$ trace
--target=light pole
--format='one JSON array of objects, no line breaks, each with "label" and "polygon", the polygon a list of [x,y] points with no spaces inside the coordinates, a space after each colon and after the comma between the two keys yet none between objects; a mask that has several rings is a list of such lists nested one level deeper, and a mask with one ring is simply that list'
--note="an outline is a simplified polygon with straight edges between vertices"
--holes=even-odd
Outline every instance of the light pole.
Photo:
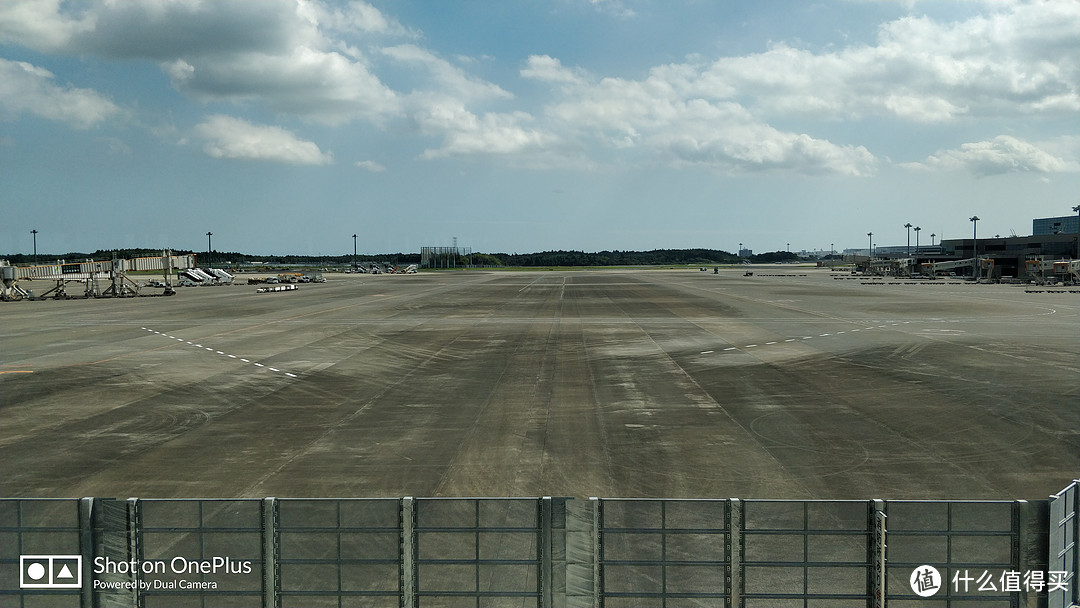
[{"label": "light pole", "polygon": [[356,242],[357,236],[355,233],[352,237],[354,241],[354,251],[352,261],[352,265],[354,271],[356,268],[356,263],[357,247]]},{"label": "light pole", "polygon": [[932,242],[932,246],[935,246],[935,239],[936,235],[935,233],[931,233]]},{"label": "light pole", "polygon": [[1078,213],[1078,221],[1077,244],[1077,259],[1080,259],[1080,205],[1072,207],[1072,210]]},{"label": "light pole", "polygon": [[208,238],[207,266],[212,269],[212,251],[211,240],[212,232],[208,231],[206,234]]},{"label": "light pole", "polygon": [[873,253],[873,242],[872,237],[873,233],[868,231],[867,235],[869,238],[869,243],[868,258],[872,257]]},{"label": "light pole", "polygon": [[919,234],[921,230],[921,227],[916,226],[914,229],[916,233],[916,256],[918,256],[919,250],[920,249],[919,242]]},{"label": "light pole", "polygon": [[906,253],[907,257],[910,257],[910,234],[912,225],[910,222],[903,225],[907,230],[907,238]]},{"label": "light pole", "polygon": [[980,218],[977,216],[973,216],[969,219],[973,224],[973,243],[974,261],[975,265],[974,267],[975,273],[974,271],[976,282],[980,277],[981,273],[979,263],[977,248],[977,222]]},{"label": "light pole", "polygon": [[31,233],[33,237],[33,262],[36,267],[37,264],[37,257],[36,238],[36,234],[39,232],[35,229],[31,229]]}]

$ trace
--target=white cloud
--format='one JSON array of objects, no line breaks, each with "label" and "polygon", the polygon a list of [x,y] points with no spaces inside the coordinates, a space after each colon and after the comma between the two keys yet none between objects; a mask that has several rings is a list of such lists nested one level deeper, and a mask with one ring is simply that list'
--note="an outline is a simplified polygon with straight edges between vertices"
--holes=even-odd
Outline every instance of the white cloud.
[{"label": "white cloud", "polygon": [[9,44],[18,44],[46,52],[64,49],[77,34],[94,30],[95,24],[93,15],[83,14],[62,13],[60,9],[61,0],[5,0],[3,8],[0,12],[0,38]]},{"label": "white cloud", "polygon": [[369,160],[359,161],[355,163],[356,167],[375,173],[386,172],[386,167],[377,162]]},{"label": "white cloud", "polygon": [[416,112],[415,118],[423,133],[443,137],[444,143],[442,148],[425,150],[423,157],[428,159],[464,155],[505,155],[541,152],[546,146],[556,143],[553,136],[540,130],[522,126],[533,119],[527,113],[519,112],[506,114],[490,113],[478,116],[467,110],[460,102],[447,99]]},{"label": "white cloud", "polygon": [[14,113],[26,112],[48,119],[67,123],[77,128],[84,129],[94,126],[121,112],[120,108],[98,92],[88,89],[61,86],[55,83],[55,75],[47,70],[25,62],[12,61],[0,58],[0,82],[4,82],[3,108]]},{"label": "white cloud", "polygon": [[690,96],[695,84],[693,72],[684,66],[663,66],[653,70],[646,79],[639,81],[607,77],[594,85],[577,89],[567,99],[548,108],[546,113],[561,128],[582,138],[591,138],[614,150],[639,149],[675,166],[700,165],[723,171],[783,170],[810,174],[831,173],[860,176],[873,173],[876,162],[872,154],[863,146],[842,146],[804,134],[782,132],[757,119],[744,107],[732,101],[711,101]]},{"label": "white cloud", "polygon": [[918,169],[935,169],[968,171],[980,176],[985,176],[1024,172],[1045,173],[1074,172],[1080,170],[1078,163],[1058,157],[1035,145],[1012,136],[1000,135],[991,140],[963,144],[957,149],[939,151],[929,157],[922,163],[910,163],[903,166]]},{"label": "white cloud", "polygon": [[586,78],[582,70],[572,70],[563,66],[558,59],[545,55],[531,55],[527,61],[527,67],[519,71],[522,77],[540,81],[566,85],[580,85],[585,84]]},{"label": "white cloud", "polygon": [[[441,95],[450,95],[465,101],[478,101],[494,99],[508,99],[514,97],[508,92],[494,84],[471,77],[462,70],[424,48],[411,44],[388,47],[382,50],[383,54],[403,63],[421,66],[427,70],[431,79],[425,83],[429,89],[434,89]],[[421,96],[428,94],[420,91]]]},{"label": "white cloud", "polygon": [[1076,32],[1080,30],[1080,12],[1073,1],[1052,1],[1006,5],[995,12],[958,22],[942,23],[925,16],[903,18],[881,25],[876,45],[851,46],[834,52],[817,53],[780,43],[760,54],[718,59],[702,71],[700,82],[702,96],[737,99],[757,112],[817,115],[835,120],[877,114],[915,122],[943,122],[967,115],[980,116],[1017,112],[1032,114],[1049,112],[1066,113],[1080,111],[1080,63],[1076,62]]},{"label": "white cloud", "polygon": [[91,54],[111,59],[146,59],[159,62],[177,90],[204,101],[264,102],[270,108],[326,124],[341,124],[358,117],[378,122],[401,111],[399,97],[376,77],[360,51],[349,42],[373,44],[376,36],[391,35],[404,31],[372,6],[358,1],[340,7],[313,0],[231,0],[227,2],[191,2],[183,0],[126,0],[122,2],[88,3],[78,10],[63,2],[19,3],[0,12],[0,31],[8,33],[11,41],[40,51]]},{"label": "white cloud", "polygon": [[210,157],[275,162],[296,165],[323,165],[333,163],[332,154],[322,152],[316,144],[299,138],[289,131],[276,126],[254,125],[242,119],[221,115],[213,115],[194,129],[195,135],[206,142],[203,149]]},{"label": "white cloud", "polygon": [[205,100],[222,99],[237,101],[261,101],[276,110],[293,114],[314,122],[337,125],[358,117],[378,121],[401,112],[400,102],[396,93],[387,87],[363,65],[335,52],[324,52],[304,47],[297,47],[282,55],[258,53],[236,54],[196,66],[181,59],[170,64],[165,68],[177,89]]},{"label": "white cloud", "polygon": [[366,2],[350,2],[343,6],[330,6],[322,2],[307,0],[298,0],[297,12],[306,18],[315,26],[338,32],[360,32],[378,34],[403,35],[408,33],[403,26]]},{"label": "white cloud", "polygon": [[637,15],[633,9],[628,8],[622,0],[587,0],[590,5],[600,12],[610,14],[620,18],[631,18]]}]

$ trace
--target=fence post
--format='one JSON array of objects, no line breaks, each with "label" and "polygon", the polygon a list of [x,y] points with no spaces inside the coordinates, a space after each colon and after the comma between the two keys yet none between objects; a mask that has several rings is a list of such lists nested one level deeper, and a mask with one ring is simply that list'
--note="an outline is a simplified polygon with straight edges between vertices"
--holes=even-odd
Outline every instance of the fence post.
[{"label": "fence post", "polygon": [[[1048,570],[1049,522],[1049,501],[1037,501],[1017,500],[1014,504],[1014,527],[1016,534],[1013,550],[1016,557],[1017,569],[1021,576],[1028,572]],[[1033,591],[1029,592],[1026,586],[1021,585],[1019,595],[1019,605],[1023,608],[1039,608],[1041,594]]]},{"label": "fence post", "polygon": [[414,497],[403,497],[400,504],[400,546],[401,564],[400,568],[401,592],[401,599],[400,604],[402,608],[416,608],[417,600],[416,577],[417,573],[416,556],[416,516],[415,509],[416,505]]},{"label": "fence post", "polygon": [[96,499],[91,497],[84,497],[79,502],[79,550],[83,559],[81,576],[80,580],[83,582],[80,592],[80,607],[85,608],[93,608],[93,584],[92,580],[93,568],[93,561],[95,556],[94,547],[94,536],[93,523],[94,507]]},{"label": "fence post", "polygon": [[870,552],[871,566],[871,572],[870,589],[873,608],[886,608],[886,578],[887,529],[886,524],[887,516],[885,512],[885,501],[876,498],[872,501],[871,522],[871,548]]},{"label": "fence post", "polygon": [[262,604],[264,608],[278,608],[280,604],[280,580],[279,559],[280,555],[278,509],[277,498],[267,497],[261,503],[262,535],[263,544],[262,549],[263,571],[263,595]]},{"label": "fence post", "polygon": [[[141,505],[138,498],[128,498],[126,502],[127,518],[127,528],[128,558],[134,563],[141,562]],[[139,587],[141,577],[137,569],[130,574],[130,580],[135,583],[130,595],[131,601],[129,605],[133,608],[139,608],[143,605],[142,596]]]},{"label": "fence post", "polygon": [[567,499],[565,503],[565,535],[563,544],[565,555],[565,605],[569,608],[597,608],[601,605],[600,588],[600,545],[599,500],[595,497],[585,501]]},{"label": "fence post", "polygon": [[726,517],[727,521],[725,554],[727,558],[726,595],[726,608],[741,608],[742,604],[741,594],[743,586],[742,558],[743,554],[742,540],[743,518],[743,505],[741,500],[737,498],[732,498],[727,501]]},{"label": "fence post", "polygon": [[1049,498],[1049,518],[1048,571],[1066,572],[1067,588],[1048,592],[1048,608],[1066,608],[1075,604],[1080,604],[1080,480],[1075,480],[1072,484]]},{"label": "fence post", "polygon": [[543,608],[551,608],[555,605],[554,598],[557,591],[557,587],[554,576],[557,567],[554,555],[556,516],[553,510],[554,506],[552,497],[544,496],[539,499],[539,508],[538,551],[539,563],[538,580],[540,600],[539,605]]}]

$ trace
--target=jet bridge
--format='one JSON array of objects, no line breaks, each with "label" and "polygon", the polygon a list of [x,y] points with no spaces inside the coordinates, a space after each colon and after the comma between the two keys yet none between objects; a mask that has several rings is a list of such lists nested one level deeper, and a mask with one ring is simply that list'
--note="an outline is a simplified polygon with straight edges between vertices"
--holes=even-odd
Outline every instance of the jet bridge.
[{"label": "jet bridge", "polygon": [[[66,262],[21,267],[5,266],[0,277],[2,281],[1,299],[6,300],[51,298],[56,299],[67,299],[73,296],[68,293],[68,286],[73,283],[83,284],[82,297],[123,297],[140,295],[140,286],[126,274],[131,271],[161,271],[165,279],[165,295],[173,295],[171,276],[175,271],[195,267],[195,258],[194,254],[176,255],[164,251],[162,256],[127,259],[116,259],[104,261]],[[53,286],[43,293],[35,294],[24,286],[19,286],[18,281],[53,281]]]},{"label": "jet bridge", "polygon": [[994,258],[984,257],[947,261],[937,261],[927,262],[920,265],[923,273],[929,278],[936,278],[938,273],[959,268],[972,268],[972,276],[976,279],[980,279],[984,277],[990,278],[994,277],[995,265]]}]

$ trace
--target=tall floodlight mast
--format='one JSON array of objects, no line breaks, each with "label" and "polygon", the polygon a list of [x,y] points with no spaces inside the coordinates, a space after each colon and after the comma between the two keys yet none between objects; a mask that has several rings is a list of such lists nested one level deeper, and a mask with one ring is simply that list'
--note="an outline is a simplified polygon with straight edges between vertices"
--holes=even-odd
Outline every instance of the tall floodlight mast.
[{"label": "tall floodlight mast", "polygon": [[1072,210],[1078,213],[1078,221],[1077,244],[1077,259],[1080,259],[1080,205],[1072,207]]},{"label": "tall floodlight mast", "polygon": [[975,278],[977,282],[981,276],[981,270],[979,266],[979,263],[977,247],[977,222],[981,219],[977,216],[973,216],[969,219],[973,224],[973,245]]}]

